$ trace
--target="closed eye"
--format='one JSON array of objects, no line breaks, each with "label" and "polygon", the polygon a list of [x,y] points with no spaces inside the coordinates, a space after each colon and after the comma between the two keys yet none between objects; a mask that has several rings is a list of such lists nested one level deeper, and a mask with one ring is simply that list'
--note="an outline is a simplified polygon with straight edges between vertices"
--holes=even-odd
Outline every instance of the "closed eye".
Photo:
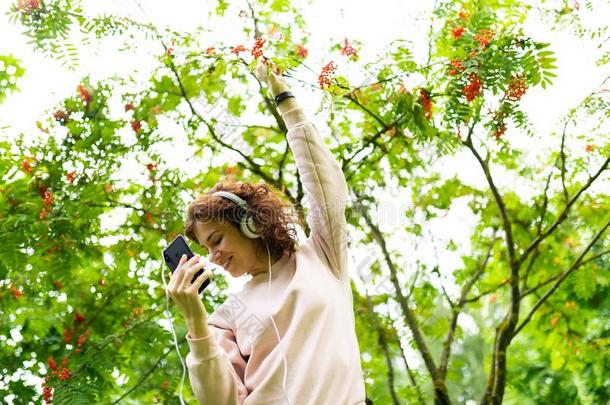
[{"label": "closed eye", "polygon": [[[224,237],[220,237],[215,243],[214,241],[214,245],[218,245],[223,238]],[[204,250],[206,253],[207,255],[209,251],[204,245],[200,245]]]}]

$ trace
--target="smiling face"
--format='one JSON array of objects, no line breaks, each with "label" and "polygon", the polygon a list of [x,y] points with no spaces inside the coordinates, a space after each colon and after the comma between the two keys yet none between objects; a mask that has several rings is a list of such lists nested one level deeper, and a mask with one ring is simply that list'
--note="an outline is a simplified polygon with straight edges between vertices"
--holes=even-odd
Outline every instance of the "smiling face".
[{"label": "smiling face", "polygon": [[[250,239],[245,236],[233,225],[227,221],[208,221],[204,222],[197,222],[194,228],[194,232],[201,247],[208,252],[213,263],[224,267],[232,277],[239,277],[247,273],[254,275],[267,271],[268,260],[266,249],[263,244],[262,250],[258,239]],[[271,262],[274,263],[273,257]]]}]

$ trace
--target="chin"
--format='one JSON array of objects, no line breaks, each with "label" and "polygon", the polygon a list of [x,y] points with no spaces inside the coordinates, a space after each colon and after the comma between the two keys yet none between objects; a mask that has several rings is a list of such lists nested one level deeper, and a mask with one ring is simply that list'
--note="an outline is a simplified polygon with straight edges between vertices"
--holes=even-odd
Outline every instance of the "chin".
[{"label": "chin", "polygon": [[227,271],[233,278],[237,278],[243,275],[243,273],[241,273],[238,271],[231,270],[227,270]]}]

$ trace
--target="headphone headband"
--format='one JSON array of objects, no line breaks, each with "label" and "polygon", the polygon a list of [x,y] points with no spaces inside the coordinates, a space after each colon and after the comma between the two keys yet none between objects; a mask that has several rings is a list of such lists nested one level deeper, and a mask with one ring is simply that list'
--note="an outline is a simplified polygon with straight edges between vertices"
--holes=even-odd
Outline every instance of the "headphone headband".
[{"label": "headphone headband", "polygon": [[223,197],[232,201],[241,208],[248,212],[251,212],[249,204],[247,202],[236,195],[230,192],[224,191],[218,191],[212,194],[215,196]]}]

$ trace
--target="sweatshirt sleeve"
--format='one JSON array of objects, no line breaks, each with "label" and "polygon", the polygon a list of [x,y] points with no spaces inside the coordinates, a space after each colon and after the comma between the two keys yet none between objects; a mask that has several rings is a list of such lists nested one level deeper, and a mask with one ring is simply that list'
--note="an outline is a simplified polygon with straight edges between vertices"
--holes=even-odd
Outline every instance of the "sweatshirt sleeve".
[{"label": "sweatshirt sleeve", "polygon": [[281,114],[288,129],[287,139],[293,153],[300,177],[311,207],[307,220],[311,230],[310,241],[321,256],[325,258],[331,270],[337,278],[343,282],[348,282],[349,278],[347,268],[347,227],[345,215],[345,209],[348,197],[347,181],[338,162],[322,139],[317,127],[309,120],[301,106],[299,106]]},{"label": "sweatshirt sleeve", "polygon": [[241,405],[249,394],[243,382],[246,361],[241,355],[236,342],[234,334],[231,330],[209,325],[212,332],[209,336],[200,338],[191,338],[188,332],[186,337],[190,350],[186,357],[186,363],[193,392],[200,405]]}]

